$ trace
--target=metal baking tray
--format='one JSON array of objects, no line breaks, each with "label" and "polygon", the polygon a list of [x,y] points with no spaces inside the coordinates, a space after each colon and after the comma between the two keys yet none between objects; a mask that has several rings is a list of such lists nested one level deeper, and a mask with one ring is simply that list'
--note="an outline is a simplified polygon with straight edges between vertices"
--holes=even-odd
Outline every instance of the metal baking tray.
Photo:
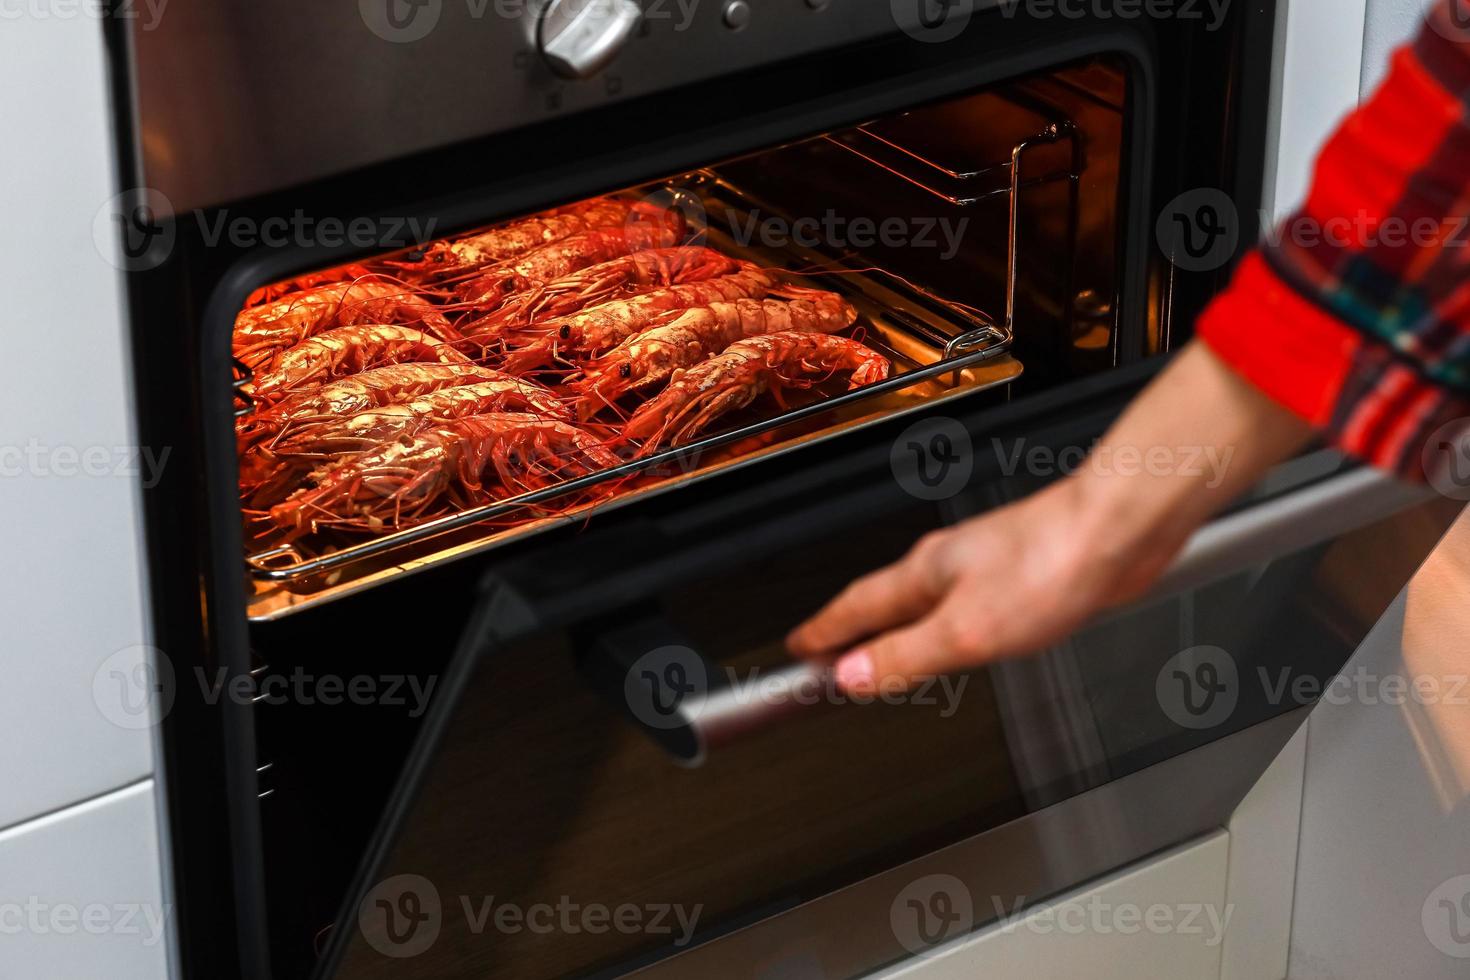
[{"label": "metal baking tray", "polygon": [[[684,446],[668,448],[580,478],[356,541],[339,531],[318,551],[318,539],[304,539],[246,556],[251,589],[247,610],[252,621],[272,620],[375,586],[388,578],[498,548],[565,524],[586,520],[590,514],[618,507],[838,435],[982,391],[1004,387],[1021,375],[1023,366],[1008,354],[1013,337],[1016,230],[1014,219],[1009,228],[1006,309],[999,317],[936,297],[898,278],[871,271],[828,276],[787,274],[791,283],[837,291],[857,308],[863,342],[891,359],[894,374],[885,381],[711,433]],[[641,196],[659,194],[709,210],[756,209],[770,215],[770,205],[755,200],[707,169],[632,191]],[[705,243],[730,255],[780,269],[832,269],[833,258],[791,243],[778,250],[737,242],[712,224],[704,233]],[[574,505],[553,516],[544,516],[545,506],[606,482],[637,475],[646,481],[611,498]]]}]

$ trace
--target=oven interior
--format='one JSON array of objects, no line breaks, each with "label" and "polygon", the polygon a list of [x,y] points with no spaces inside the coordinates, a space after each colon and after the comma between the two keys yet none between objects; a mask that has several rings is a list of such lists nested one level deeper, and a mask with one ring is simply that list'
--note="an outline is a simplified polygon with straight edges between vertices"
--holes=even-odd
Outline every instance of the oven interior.
[{"label": "oven interior", "polygon": [[[510,492],[403,526],[330,526],[304,535],[258,520],[246,520],[252,620],[290,615],[403,574],[499,547],[547,529],[834,435],[954,399],[1017,397],[1136,359],[1158,342],[1138,335],[1143,318],[1119,316],[1123,144],[1128,93],[1124,60],[1098,58],[613,192],[613,196],[679,216],[683,241],[778,273],[791,286],[833,292],[852,305],[858,318],[844,333],[882,355],[893,368],[888,380],[850,393],[831,381],[811,391],[762,396],[685,444],[649,453],[618,449],[624,465],[608,479],[594,496],[578,496],[562,486]],[[600,415],[608,432],[637,404],[624,401]],[[424,254],[423,245],[412,252],[364,258],[392,271],[395,261]],[[473,321],[480,311],[449,302],[447,315]],[[251,377],[243,372],[237,381],[245,414]]]},{"label": "oven interior", "polygon": [[[1131,67],[1123,57],[1100,56],[610,193],[680,210],[697,242],[843,296],[859,311],[855,334],[893,361],[899,385],[825,408],[841,389],[789,407],[758,399],[695,453],[672,452],[591,505],[518,507],[450,516],[435,527],[292,541],[246,538],[260,802],[271,951],[277,977],[308,977],[332,941],[342,901],[461,635],[485,562],[562,554],[573,580],[583,536],[624,508],[646,514],[651,498],[710,478],[751,489],[760,471],[734,472],[755,461],[854,441],[856,432],[950,400],[955,414],[1033,394],[1140,359],[1163,345],[1157,312],[1122,308]],[[712,929],[725,930],[852,881],[1019,811],[1002,752],[965,767],[950,762],[981,744],[1005,745],[993,693],[971,692],[963,724],[949,724],[932,709],[888,708],[877,725],[841,712],[747,744],[700,773],[704,786],[721,781],[737,799],[696,791],[686,811],[647,824],[662,857],[680,826],[688,827],[688,868],[641,869],[637,815],[661,783],[685,778],[587,686],[577,667],[578,637],[569,634],[506,659],[488,682],[518,694],[516,711],[475,721],[486,729],[451,742],[486,754],[479,767],[505,794],[497,802],[475,793],[455,805],[498,808],[493,843],[452,840],[464,812],[445,812],[440,848],[501,865],[505,892],[540,897],[629,881],[651,902],[671,880],[682,892],[710,896]],[[923,505],[888,511],[868,536],[836,531],[793,556],[765,559],[661,598],[683,628],[701,633],[723,661],[779,662],[769,627],[790,621],[851,574],[897,556],[919,533],[955,515]],[[771,768],[765,761],[809,736],[829,750],[847,741],[884,763],[882,782],[859,800],[833,791],[833,804],[857,809],[848,832],[902,843],[866,850],[854,835],[850,860],[831,859],[831,840],[729,841],[726,853],[710,852],[710,821],[739,836],[766,819],[787,832],[800,821],[782,808],[787,789],[814,777],[799,755]],[[550,977],[626,968],[648,952],[646,942],[612,935],[557,945],[527,932],[477,969],[479,976]],[[327,676],[394,678],[394,703],[301,697],[291,685]],[[1004,347],[971,360],[953,342],[977,331]],[[907,766],[884,746],[928,744],[933,765]],[[721,597],[758,611],[743,631]],[[756,894],[754,880],[791,881],[784,894]],[[379,966],[358,964],[348,975],[379,976]]]}]

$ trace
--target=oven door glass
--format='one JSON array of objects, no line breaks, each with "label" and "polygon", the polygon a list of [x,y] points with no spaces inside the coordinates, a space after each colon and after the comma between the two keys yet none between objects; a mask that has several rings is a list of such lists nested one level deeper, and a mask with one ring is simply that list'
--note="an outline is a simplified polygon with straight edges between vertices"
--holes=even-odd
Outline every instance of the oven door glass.
[{"label": "oven door glass", "polygon": [[[854,977],[954,936],[959,924],[918,939],[889,914],[902,903],[903,867],[937,850],[1050,820],[1073,801],[1293,713],[1341,666],[1443,523],[1412,495],[1320,457],[1284,471],[1288,492],[1268,490],[1210,528],[1156,596],[1033,658],[937,681],[893,702],[855,703],[821,682],[795,683],[780,638],[856,573],[896,558],[924,531],[1003,502],[1030,488],[1020,476],[983,482],[939,501],[915,499],[886,472],[851,472],[824,483],[775,483],[759,508],[714,501],[587,532],[529,560],[489,566],[474,616],[398,801],[404,808],[367,866],[330,942],[332,976],[359,978],[398,976],[406,958],[425,976],[493,978],[613,976],[644,966],[655,976],[747,977],[797,962],[825,977]],[[1263,745],[1210,762],[1211,779],[1180,804],[1183,782],[1131,806],[1189,816],[1132,823],[1098,818],[1066,848],[1037,831],[967,874],[964,929],[984,924],[1018,894],[1033,900],[1221,823],[1290,733],[1288,726]],[[812,925],[825,906],[864,928]],[[1377,547],[1380,574],[1364,577],[1360,555]],[[1006,607],[1004,582],[974,600]]]}]

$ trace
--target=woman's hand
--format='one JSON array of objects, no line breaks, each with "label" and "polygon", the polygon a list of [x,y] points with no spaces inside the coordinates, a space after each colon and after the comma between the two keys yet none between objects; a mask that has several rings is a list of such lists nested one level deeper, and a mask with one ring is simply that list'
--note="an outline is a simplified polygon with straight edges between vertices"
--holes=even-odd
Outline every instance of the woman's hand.
[{"label": "woman's hand", "polygon": [[[1033,651],[1064,638],[1103,609],[1142,596],[1201,522],[1250,486],[1266,468],[1296,451],[1310,436],[1310,428],[1236,376],[1198,342],[1182,352],[1125,413],[1078,472],[1023,501],[924,537],[901,561],[858,580],[787,637],[791,653],[806,658],[837,658],[836,675],[843,688],[862,693],[906,687],[921,677],[968,668]],[[1111,466],[1102,461],[1126,458],[1164,462],[1146,467]],[[1220,463],[1212,468],[1186,464],[1203,455]]]},{"label": "woman's hand", "polygon": [[922,677],[951,672],[1034,651],[1061,640],[1103,608],[1138,597],[1168,563],[1178,546],[1174,539],[1152,538],[1132,547],[1106,527],[1089,526],[1085,481],[1072,476],[1026,500],[923,537],[902,560],[856,581],[787,638],[790,650],[799,657],[842,655],[835,668],[841,686],[860,693],[906,687]]}]

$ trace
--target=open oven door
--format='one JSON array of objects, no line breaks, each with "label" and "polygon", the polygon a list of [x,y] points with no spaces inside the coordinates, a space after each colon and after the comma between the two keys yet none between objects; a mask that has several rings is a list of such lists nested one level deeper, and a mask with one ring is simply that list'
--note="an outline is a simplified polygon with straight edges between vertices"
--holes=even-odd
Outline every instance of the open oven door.
[{"label": "open oven door", "polygon": [[[786,660],[780,641],[791,626],[853,576],[897,557],[921,532],[1021,497],[1050,477],[1004,471],[1014,440],[1056,451],[1090,444],[1135,389],[1140,372],[1127,370],[1055,398],[954,420],[971,441],[969,478],[946,496],[906,490],[892,462],[909,429],[833,448],[787,472],[777,462],[745,474],[741,495],[694,487],[672,507],[634,506],[529,557],[487,561],[472,615],[388,809],[323,950],[318,976],[546,977],[639,975],[713,978],[862,976],[986,924],[1022,895],[1035,902],[1223,824],[1453,517],[1455,507],[1320,451],[1280,467],[1249,497],[1197,534],[1152,596],[1033,658],[947,679],[897,703],[852,704],[812,670]],[[914,882],[939,873],[961,883],[968,900],[923,931],[895,914]],[[975,601],[1005,604],[1004,581]]]}]

